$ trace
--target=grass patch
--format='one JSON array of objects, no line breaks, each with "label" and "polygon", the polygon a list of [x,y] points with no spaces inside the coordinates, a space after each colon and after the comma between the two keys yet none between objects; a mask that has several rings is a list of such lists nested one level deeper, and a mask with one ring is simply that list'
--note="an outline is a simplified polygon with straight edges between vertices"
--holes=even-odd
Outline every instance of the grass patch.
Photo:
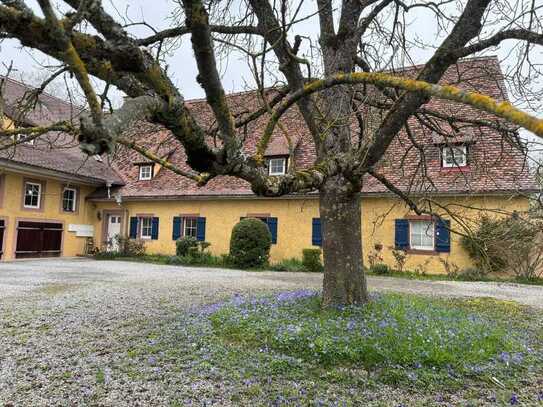
[{"label": "grass patch", "polygon": [[166,265],[193,266],[228,268],[234,268],[228,262],[225,256],[215,256],[208,253],[203,253],[198,256],[193,256],[189,255],[185,256],[173,256],[157,254],[146,254],[138,256],[126,256],[122,254],[113,252],[100,252],[93,257],[97,260],[117,260],[139,262]]},{"label": "grass patch", "polygon": [[441,281],[463,281],[472,282],[476,281],[483,282],[491,282],[508,283],[534,285],[543,286],[543,278],[529,278],[513,276],[495,276],[491,275],[481,276],[473,276],[469,274],[463,274],[461,273],[453,277],[446,274],[435,274],[410,271],[403,271],[401,272],[391,269],[385,274],[376,273],[369,269],[365,271],[365,275],[376,276],[383,276],[418,280]]},{"label": "grass patch", "polygon": [[510,381],[528,366],[532,366],[541,354],[534,350],[531,337],[524,331],[516,330],[512,322],[524,309],[514,305],[484,300],[470,301],[430,299],[425,297],[391,294],[375,296],[369,304],[361,307],[350,307],[324,311],[320,309],[320,298],[312,291],[300,291],[276,296],[248,299],[237,298],[227,304],[215,305],[209,316],[214,334],[226,343],[274,354],[269,363],[269,370],[278,374],[291,370],[304,369],[302,365],[309,363],[327,370],[342,368],[362,368],[382,383],[434,386],[446,383],[461,385],[468,378],[485,382],[493,377],[505,382]]},{"label": "grass patch", "polygon": [[286,259],[274,264],[270,265],[268,268],[273,271],[290,272],[305,272],[307,271],[302,262],[302,261],[296,258],[289,258],[291,259]]},{"label": "grass patch", "polygon": [[[113,375],[126,374],[130,379],[172,383],[180,377],[192,386],[179,386],[172,405],[202,404],[204,400],[235,405],[347,405],[382,406],[509,405],[510,400],[519,400],[520,405],[538,405],[543,399],[543,357],[542,352],[543,318],[539,312],[516,303],[485,299],[447,300],[395,294],[375,296],[372,303],[363,307],[320,311],[318,294],[308,291],[296,291],[264,296],[233,296],[214,304],[199,305],[156,323],[134,327],[127,356],[114,368]],[[369,357],[359,350],[365,346]]]}]

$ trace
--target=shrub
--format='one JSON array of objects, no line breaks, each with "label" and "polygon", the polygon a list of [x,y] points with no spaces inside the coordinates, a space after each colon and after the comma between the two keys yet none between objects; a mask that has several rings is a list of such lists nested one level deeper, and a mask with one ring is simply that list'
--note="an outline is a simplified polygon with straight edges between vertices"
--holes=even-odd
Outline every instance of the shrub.
[{"label": "shrub", "polygon": [[119,255],[125,257],[135,257],[144,256],[146,249],[145,244],[142,240],[132,239],[118,235],[116,235],[115,238],[117,242]]},{"label": "shrub", "polygon": [[198,244],[198,242],[196,238],[191,236],[184,236],[176,241],[176,255],[179,256],[186,256],[189,254],[189,250],[192,248],[197,248]]},{"label": "shrub", "polygon": [[271,234],[266,224],[259,219],[249,218],[245,218],[235,225],[232,231],[230,246],[230,256],[234,265],[241,268],[259,267],[267,264],[269,257],[269,253],[271,246]]},{"label": "shrub", "polygon": [[383,260],[382,254],[383,246],[381,243],[376,243],[375,242],[373,251],[368,255],[368,260],[371,268],[376,264],[381,263]]},{"label": "shrub", "polygon": [[485,275],[486,274],[477,268],[469,267],[465,269],[458,275],[459,279],[470,281],[478,281],[482,279],[484,279]]},{"label": "shrub", "polygon": [[511,270],[518,276],[533,276],[540,267],[543,260],[543,254],[541,250],[541,243],[539,237],[539,228],[537,224],[521,217],[514,213],[512,216],[503,218],[492,218],[485,215],[480,218],[477,230],[469,236],[463,236],[460,243],[473,260],[476,267],[483,274]]},{"label": "shrub", "polygon": [[120,256],[119,252],[107,251],[96,251],[93,255],[94,258],[98,260],[114,260],[120,257]]},{"label": "shrub", "polygon": [[269,267],[273,271],[299,272],[307,271],[304,265],[301,260],[294,258],[286,259],[274,264]]},{"label": "shrub", "polygon": [[311,248],[309,249],[303,249],[302,252],[303,257],[302,262],[303,266],[307,271],[312,272],[323,272],[323,265],[321,261],[321,249],[315,249]]},{"label": "shrub", "polygon": [[446,259],[440,258],[439,259],[439,260],[443,266],[446,273],[447,277],[454,279],[458,278],[458,277],[460,273],[460,267],[456,264]]},{"label": "shrub", "polygon": [[404,270],[405,265],[407,261],[407,254],[405,250],[395,249],[397,248],[392,247],[391,250],[393,256],[395,261],[396,269],[398,272],[402,273]]},{"label": "shrub", "polygon": [[370,272],[371,272],[377,275],[386,275],[391,273],[391,270],[389,266],[383,263],[377,263],[370,267]]}]

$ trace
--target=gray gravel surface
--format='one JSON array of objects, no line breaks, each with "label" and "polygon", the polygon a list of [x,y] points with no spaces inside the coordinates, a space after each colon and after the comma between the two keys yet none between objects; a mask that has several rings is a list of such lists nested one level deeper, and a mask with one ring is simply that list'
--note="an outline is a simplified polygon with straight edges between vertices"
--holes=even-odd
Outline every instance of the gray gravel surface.
[{"label": "gray gravel surface", "polygon": [[[236,293],[251,293],[302,288],[320,288],[323,275],[303,273],[247,272],[231,270],[179,267],[115,261],[98,262],[85,259],[64,259],[5,263],[0,264],[0,406],[93,405],[168,405],[168,397],[163,390],[169,386],[195,386],[181,377],[171,384],[155,381],[130,380],[130,375],[112,375],[113,370],[118,371],[131,346],[166,320],[175,320],[177,314],[197,304],[213,302]],[[543,287],[509,284],[421,281],[371,277],[369,281],[370,290],[397,291],[435,295],[493,297],[543,308]]]}]

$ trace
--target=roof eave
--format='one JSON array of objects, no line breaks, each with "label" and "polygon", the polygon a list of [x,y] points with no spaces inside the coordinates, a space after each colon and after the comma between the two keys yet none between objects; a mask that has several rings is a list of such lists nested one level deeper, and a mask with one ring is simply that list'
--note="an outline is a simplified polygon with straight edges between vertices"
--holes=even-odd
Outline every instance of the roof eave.
[{"label": "roof eave", "polygon": [[[240,194],[224,194],[162,195],[121,196],[123,202],[147,201],[154,200],[166,201],[189,200],[221,200],[225,199],[238,200],[261,199],[263,200],[270,199],[315,199],[320,196],[314,192],[312,193],[305,193],[284,195],[279,197],[270,197],[258,196],[252,193]],[[447,191],[428,193],[413,193],[408,196],[414,197],[421,196],[448,197],[456,196],[463,197],[494,196],[508,196],[506,197],[517,196],[521,197],[527,195],[540,193],[541,191],[537,189],[530,188],[531,189],[500,190],[472,191]],[[391,192],[360,192],[361,198],[389,198],[393,197],[401,199]],[[116,201],[116,198],[98,197],[94,198],[90,197],[87,200],[97,202],[109,202]]]},{"label": "roof eave", "polygon": [[35,165],[18,162],[4,158],[0,158],[0,168],[16,173],[29,174],[38,177],[54,178],[63,181],[67,181],[76,182],[80,184],[92,186],[103,186],[108,184],[113,185],[122,185],[115,181],[110,181],[103,179],[68,173],[63,171],[49,169],[47,168]]}]

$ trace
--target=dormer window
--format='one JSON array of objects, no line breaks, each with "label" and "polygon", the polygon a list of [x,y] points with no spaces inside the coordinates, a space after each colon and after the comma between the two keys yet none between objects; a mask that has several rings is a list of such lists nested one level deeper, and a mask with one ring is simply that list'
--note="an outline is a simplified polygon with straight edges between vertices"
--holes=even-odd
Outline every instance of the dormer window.
[{"label": "dormer window", "polygon": [[139,180],[151,180],[153,176],[153,165],[148,164],[150,165],[140,165],[139,170]]},{"label": "dormer window", "polygon": [[[24,140],[30,136],[28,135],[18,133],[20,134],[13,135],[12,138],[15,143],[20,143]],[[24,144],[33,145],[34,145],[34,140],[36,139],[31,139],[27,141],[24,141]]]},{"label": "dormer window", "polygon": [[281,157],[277,158],[270,158],[268,161],[268,167],[269,175],[275,176],[280,175],[284,175],[286,174],[287,162],[287,158],[285,157]]},{"label": "dormer window", "polygon": [[449,168],[464,167],[468,165],[467,156],[467,145],[455,145],[451,146],[447,145],[442,147],[442,168]]}]

